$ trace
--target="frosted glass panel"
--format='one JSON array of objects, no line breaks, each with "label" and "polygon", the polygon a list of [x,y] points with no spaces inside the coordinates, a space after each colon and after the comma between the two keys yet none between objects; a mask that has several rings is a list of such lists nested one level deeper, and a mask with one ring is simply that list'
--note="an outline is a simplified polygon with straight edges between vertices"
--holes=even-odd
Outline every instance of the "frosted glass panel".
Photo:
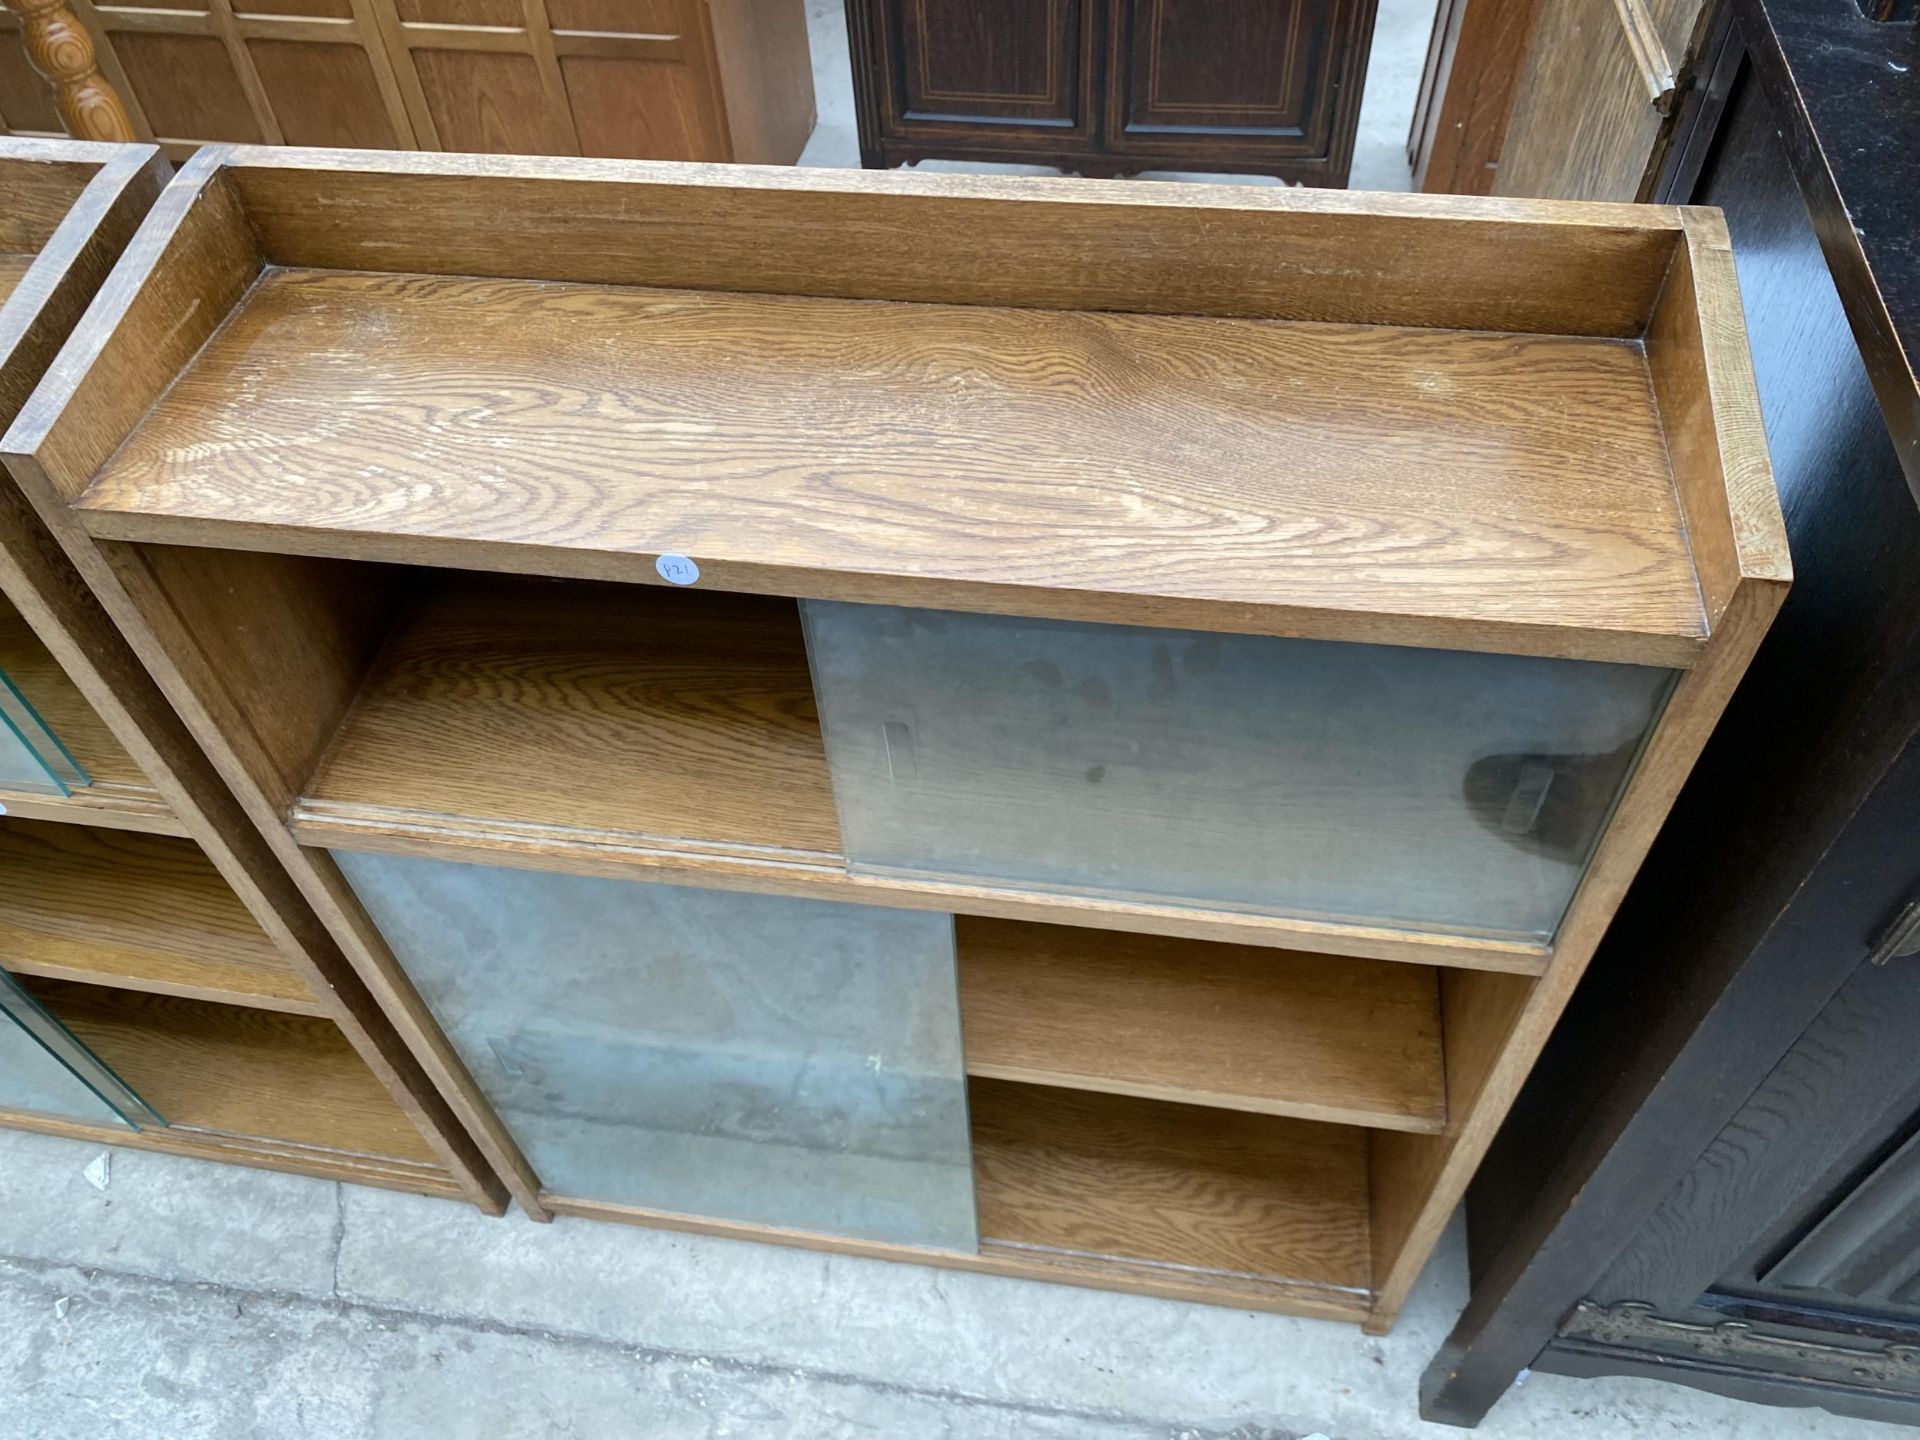
[{"label": "frosted glass panel", "polygon": [[945,1249],[977,1248],[950,916],[336,851],[335,858],[548,1190],[571,1198]]},{"label": "frosted glass panel", "polygon": [[165,1123],[25,991],[12,976],[0,970],[0,1109],[20,1111],[89,1124],[123,1126],[128,1129],[155,1128]]},{"label": "frosted glass panel", "polygon": [[1534,939],[1552,935],[1670,685],[1671,672],[1637,666],[978,615],[825,602],[802,604],[846,856],[853,868],[1487,935]]},{"label": "frosted glass panel", "polygon": [[91,780],[44,722],[5,672],[0,670],[0,788],[34,793],[66,795],[71,788],[87,787]]}]

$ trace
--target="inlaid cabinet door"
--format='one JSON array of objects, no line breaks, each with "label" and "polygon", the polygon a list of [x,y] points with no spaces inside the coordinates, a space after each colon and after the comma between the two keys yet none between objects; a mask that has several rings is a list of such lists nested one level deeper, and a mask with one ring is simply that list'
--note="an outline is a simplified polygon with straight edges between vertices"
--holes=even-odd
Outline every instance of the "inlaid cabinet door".
[{"label": "inlaid cabinet door", "polygon": [[725,124],[709,77],[707,23],[703,0],[376,0],[389,14],[389,43],[400,58],[403,87],[423,147],[452,151],[706,160],[728,160]]},{"label": "inlaid cabinet door", "polygon": [[[388,0],[114,0],[110,3],[74,0],[73,11],[94,35],[103,72],[125,100],[141,138],[160,142],[177,160],[205,142],[277,143],[346,148],[409,148],[415,140],[384,45],[375,7]],[[18,87],[2,72],[11,107]],[[17,44],[17,35],[0,31],[0,45]]]},{"label": "inlaid cabinet door", "polygon": [[1150,155],[1156,150],[1190,153],[1203,138],[1212,153],[1315,155],[1327,153],[1335,136],[1338,102],[1350,88],[1346,109],[1357,113],[1358,90],[1367,47],[1355,27],[1371,24],[1368,0],[1109,0],[1113,6],[1106,142],[1115,152]]},{"label": "inlaid cabinet door", "polygon": [[1097,110],[1094,65],[1097,0],[880,0],[875,15],[882,32],[880,52],[890,58],[885,83],[888,124],[913,133],[974,133],[982,143],[1000,147],[1030,139],[1053,150],[1074,137],[1093,138]]}]

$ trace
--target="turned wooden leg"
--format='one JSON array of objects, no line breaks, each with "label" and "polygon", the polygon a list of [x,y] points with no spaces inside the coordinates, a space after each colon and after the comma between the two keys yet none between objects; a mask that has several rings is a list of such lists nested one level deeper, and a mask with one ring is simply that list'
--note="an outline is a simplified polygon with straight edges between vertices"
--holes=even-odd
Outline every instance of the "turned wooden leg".
[{"label": "turned wooden leg", "polygon": [[65,0],[0,0],[22,19],[25,49],[32,65],[55,86],[58,109],[70,135],[78,139],[100,141],[131,141],[137,138],[130,116],[121,98],[101,74],[92,37],[72,13]]}]

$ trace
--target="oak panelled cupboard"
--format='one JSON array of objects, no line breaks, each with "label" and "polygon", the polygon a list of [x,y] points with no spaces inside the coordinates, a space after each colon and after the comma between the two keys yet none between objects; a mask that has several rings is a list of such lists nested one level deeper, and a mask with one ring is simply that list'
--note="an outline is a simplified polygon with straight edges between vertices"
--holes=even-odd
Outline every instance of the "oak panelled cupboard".
[{"label": "oak panelled cupboard", "polygon": [[[180,158],[200,143],[217,141],[777,164],[794,163],[812,130],[815,112],[804,0],[164,0],[72,0],[72,11],[94,36],[102,72],[127,103],[137,134]],[[23,134],[60,134],[52,94],[21,53],[18,18],[0,10],[0,129]]]},{"label": "oak panelled cupboard", "polygon": [[862,164],[878,168],[937,157],[1053,165],[1083,174],[1113,176],[1148,170],[1199,170],[1270,174],[1303,184],[1343,187],[1348,176],[1375,8],[1372,0],[847,0]]}]

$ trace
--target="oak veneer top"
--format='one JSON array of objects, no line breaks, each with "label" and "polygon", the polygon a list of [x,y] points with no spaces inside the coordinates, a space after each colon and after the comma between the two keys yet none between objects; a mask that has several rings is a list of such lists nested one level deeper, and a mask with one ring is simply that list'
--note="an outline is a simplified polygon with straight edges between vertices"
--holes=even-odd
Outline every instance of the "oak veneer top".
[{"label": "oak veneer top", "polygon": [[724,589],[1686,664],[1707,628],[1642,355],[1637,345],[1590,338],[655,290],[519,281],[270,269],[77,502],[96,534],[649,581],[658,553],[691,554],[708,584]]}]

